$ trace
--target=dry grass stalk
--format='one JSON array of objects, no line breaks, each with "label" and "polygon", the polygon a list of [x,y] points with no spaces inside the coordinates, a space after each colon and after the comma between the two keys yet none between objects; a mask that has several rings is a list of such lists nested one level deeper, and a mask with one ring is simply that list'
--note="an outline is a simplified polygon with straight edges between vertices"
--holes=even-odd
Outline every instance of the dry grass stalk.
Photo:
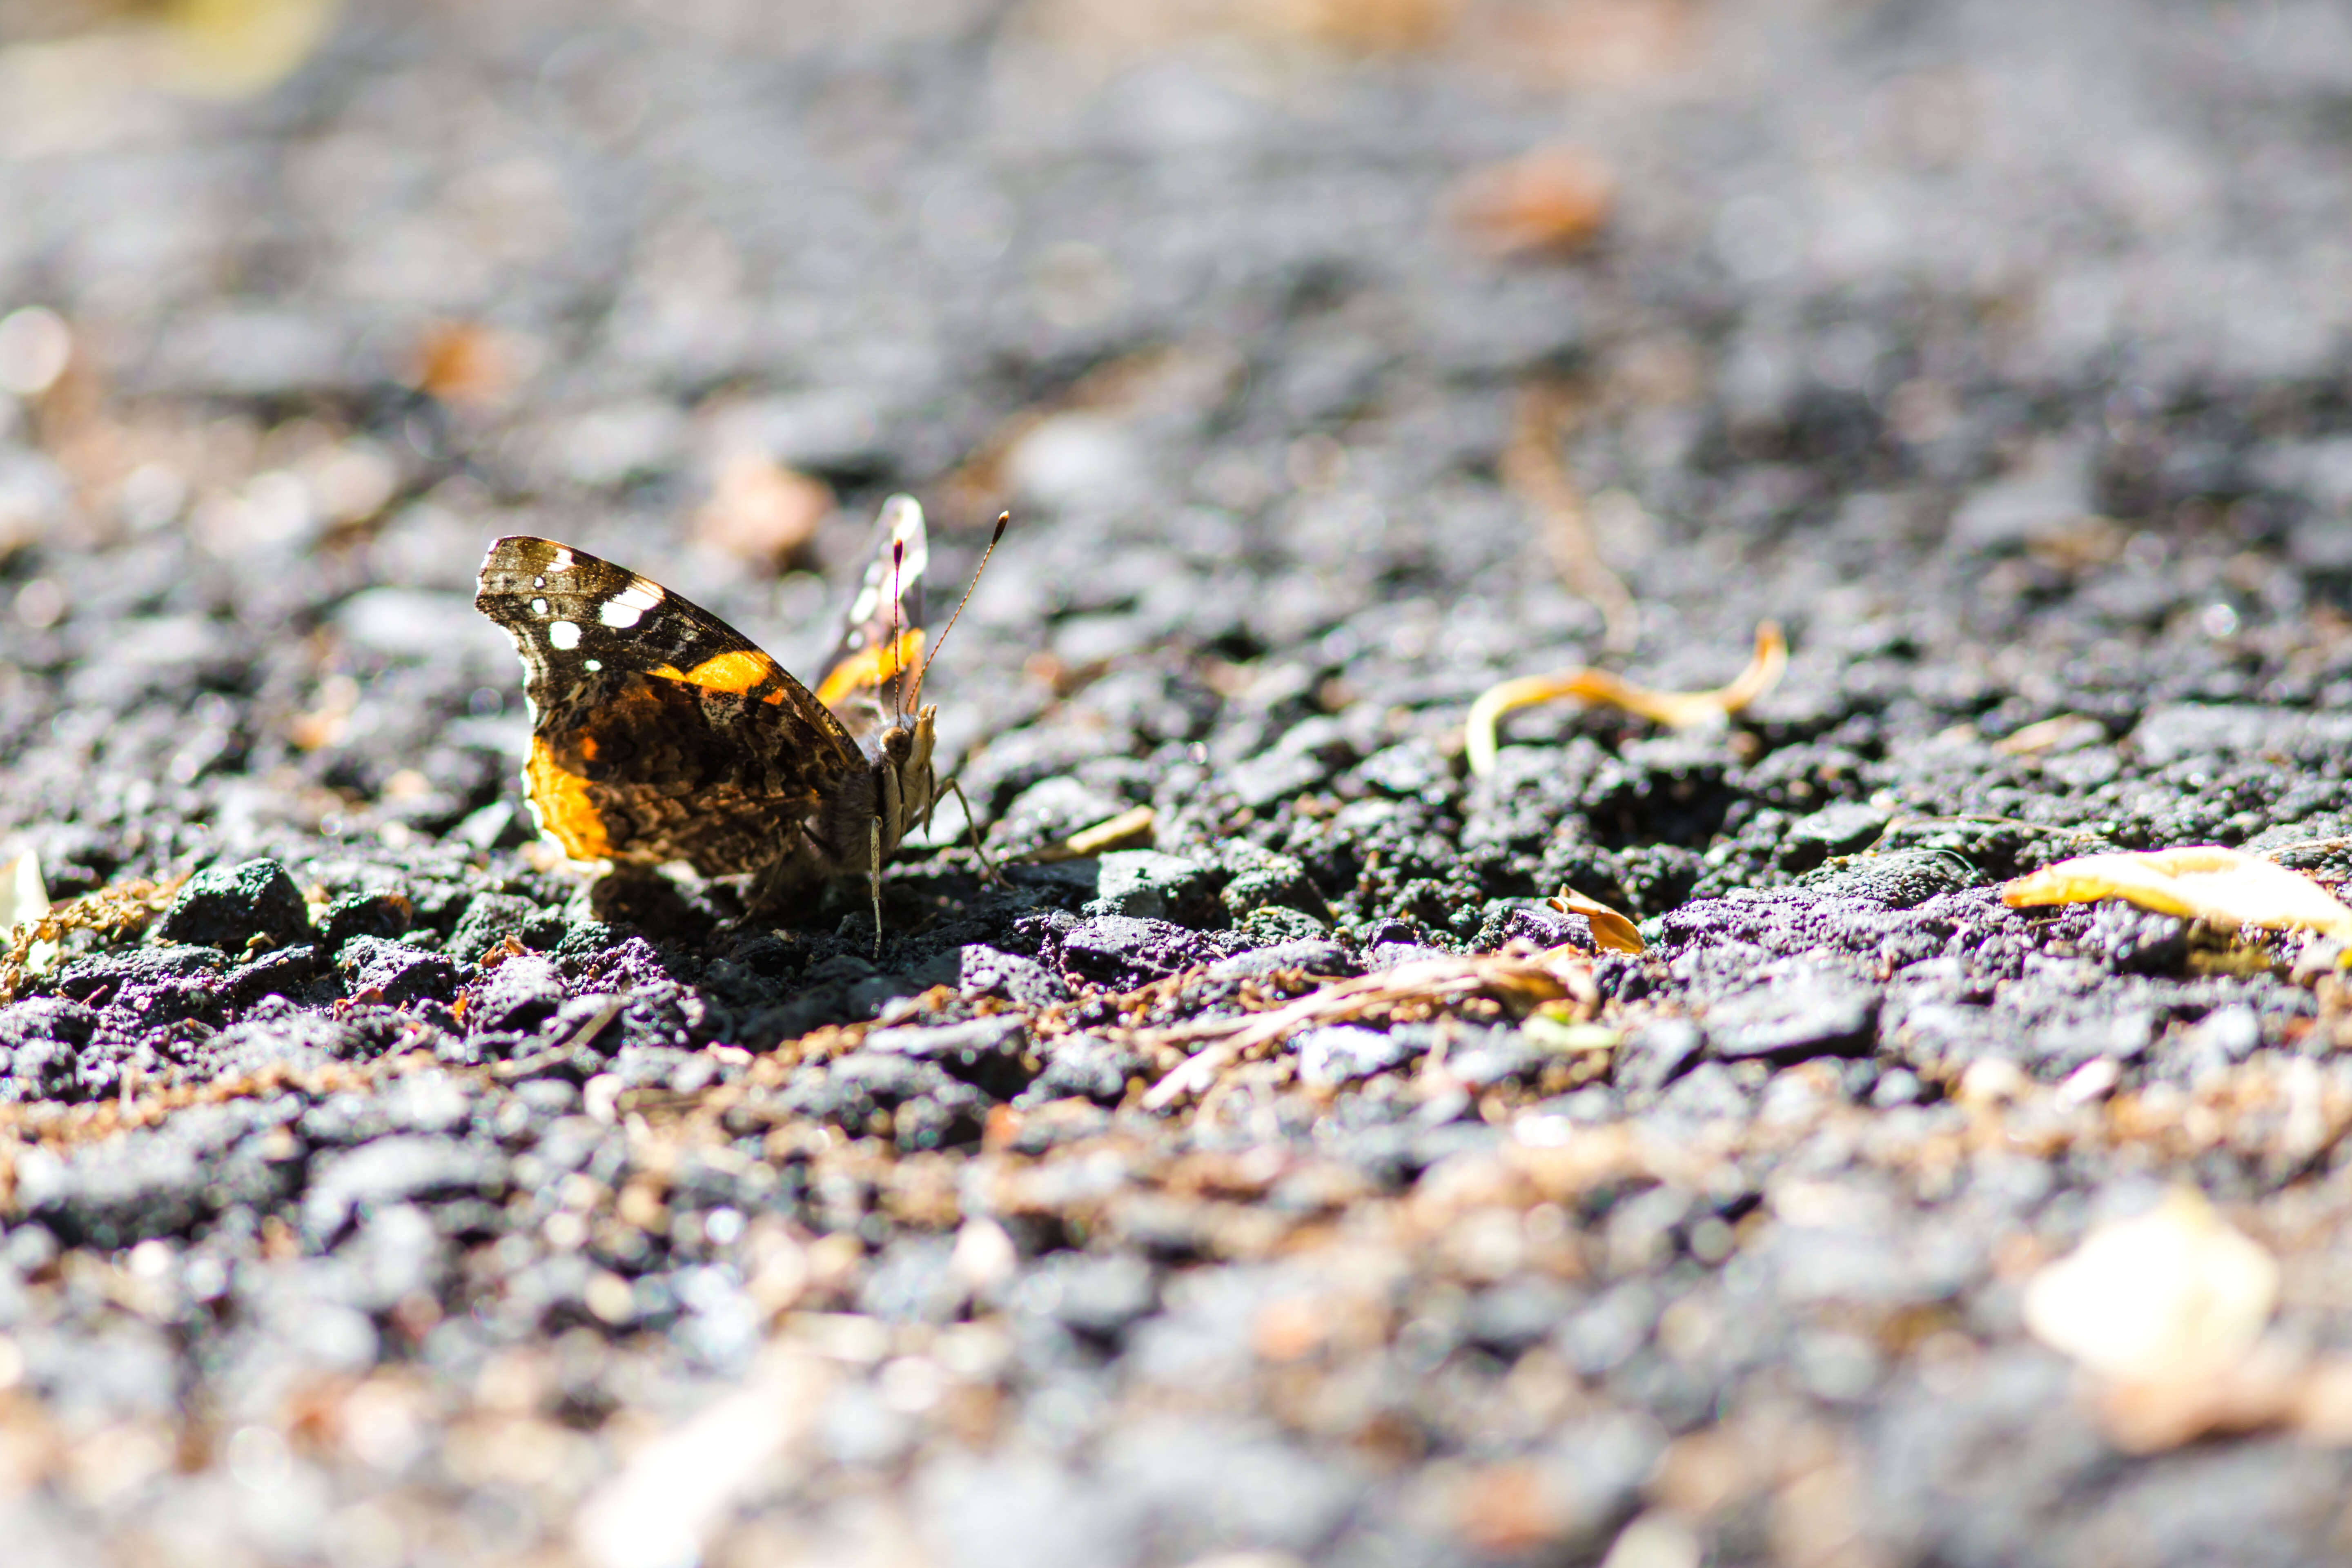
[{"label": "dry grass stalk", "polygon": [[1610,671],[1586,667],[1503,682],[1478,697],[1465,723],[1465,747],[1473,773],[1483,776],[1493,769],[1498,746],[1496,725],[1503,715],[1517,709],[1567,697],[1615,707],[1675,729],[1716,728],[1776,687],[1786,668],[1787,647],[1778,624],[1767,621],[1759,625],[1754,653],[1748,667],[1729,685],[1700,692],[1657,691],[1636,685]]},{"label": "dry grass stalk", "polygon": [[1062,840],[1014,858],[1016,864],[1045,864],[1097,856],[1115,849],[1150,847],[1152,841],[1157,819],[1152,806],[1138,806]]},{"label": "dry grass stalk", "polygon": [[1436,957],[1407,963],[1381,973],[1327,985],[1284,1005],[1241,1018],[1207,1019],[1138,1033],[1139,1042],[1149,1046],[1204,1044],[1145,1095],[1143,1107],[1158,1111],[1209,1089],[1224,1069],[1307,1027],[1360,1019],[1412,1003],[1448,1004],[1485,995],[1520,1015],[1549,1000],[1594,1000],[1589,955],[1568,946],[1533,952],[1515,945],[1497,953]]},{"label": "dry grass stalk", "polygon": [[1580,400],[1561,384],[1538,381],[1525,387],[1518,400],[1512,434],[1500,459],[1499,471],[1506,487],[1520,497],[1534,512],[1563,584],[1600,610],[1604,619],[1604,647],[1613,652],[1629,652],[1638,641],[1638,611],[1632,594],[1599,552],[1584,493],[1559,454],[1559,446],[1582,413]]}]

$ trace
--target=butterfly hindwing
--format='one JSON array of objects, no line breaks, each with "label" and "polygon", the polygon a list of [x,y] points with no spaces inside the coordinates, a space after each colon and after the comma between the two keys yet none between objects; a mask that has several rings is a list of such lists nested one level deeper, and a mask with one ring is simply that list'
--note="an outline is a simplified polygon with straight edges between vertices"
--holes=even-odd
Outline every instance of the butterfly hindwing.
[{"label": "butterfly hindwing", "polygon": [[574,858],[658,862],[683,858],[710,876],[749,871],[771,862],[816,803],[867,764],[836,717],[769,656],[718,617],[643,577],[557,542],[511,535],[494,542],[482,567],[476,605],[511,636],[524,667],[534,726],[525,773],[526,792],[542,826]]},{"label": "butterfly hindwing", "polygon": [[928,564],[928,538],[922,509],[912,496],[893,495],[884,505],[877,523],[876,544],[833,651],[822,668],[816,689],[817,697],[861,742],[886,728],[898,710],[902,684],[911,682],[924,646],[923,579]]}]

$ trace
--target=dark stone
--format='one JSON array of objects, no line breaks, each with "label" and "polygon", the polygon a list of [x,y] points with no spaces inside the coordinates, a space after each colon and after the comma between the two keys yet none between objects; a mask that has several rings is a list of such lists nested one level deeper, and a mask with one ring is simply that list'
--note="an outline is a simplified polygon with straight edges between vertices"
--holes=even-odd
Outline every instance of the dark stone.
[{"label": "dark stone", "polygon": [[1853,802],[1840,802],[1791,823],[1781,837],[1777,855],[1781,868],[1796,873],[1811,870],[1832,857],[1856,854],[1878,838],[1890,820],[1889,814],[1876,807]]},{"label": "dark stone", "polygon": [[334,900],[320,913],[317,924],[318,940],[327,952],[336,952],[355,936],[370,936],[388,940],[400,936],[415,924],[415,910],[409,900],[396,893],[351,893]]},{"label": "dark stone", "polygon": [[1252,950],[1218,960],[1208,968],[1212,979],[1256,978],[1294,970],[1308,975],[1342,977],[1355,974],[1360,968],[1353,954],[1338,942],[1328,937],[1316,936]]},{"label": "dark stone", "polygon": [[316,944],[307,942],[269,952],[232,972],[222,984],[223,994],[232,1005],[250,1005],[267,996],[298,997],[307,991],[309,983],[325,972],[326,967]]},{"label": "dark stone", "polygon": [[1219,896],[1230,918],[1237,921],[1262,907],[1276,906],[1302,911],[1328,922],[1329,909],[1309,877],[1304,863],[1292,857],[1270,852],[1243,842],[1226,846],[1220,859],[1231,877]]},{"label": "dark stone", "polygon": [[483,954],[511,934],[529,948],[543,951],[554,948],[565,939],[566,929],[562,917],[520,895],[484,892],[470,900],[445,944],[445,951],[460,963],[478,963]]},{"label": "dark stone", "polygon": [[507,959],[494,967],[475,988],[464,1018],[469,1031],[532,1030],[554,1016],[564,1002],[567,989],[554,959],[541,954],[528,953]]},{"label": "dark stone", "polygon": [[1801,879],[1798,886],[1817,895],[1868,900],[1895,910],[1912,910],[1939,896],[1976,886],[1984,879],[1954,851],[1919,848],[1857,857],[1832,863]]},{"label": "dark stone", "polygon": [[1004,1292],[1017,1310],[1047,1317],[1075,1331],[1101,1342],[1114,1339],[1129,1324],[1151,1312],[1158,1302],[1157,1273],[1145,1259],[1129,1253],[1098,1257],[1064,1252],[1040,1258]]},{"label": "dark stone", "polygon": [[1331,773],[1330,765],[1310,752],[1276,749],[1245,760],[1227,771],[1223,781],[1243,805],[1259,811],[1318,784]]},{"label": "dark stone", "polygon": [[212,868],[197,873],[184,884],[153,929],[154,941],[209,946],[242,957],[258,938],[272,947],[309,941],[311,931],[308,908],[299,889],[284,867],[275,860],[256,859],[230,868]]},{"label": "dark stone", "polygon": [[1506,1356],[1513,1356],[1553,1335],[1578,1308],[1580,1296],[1563,1282],[1540,1277],[1508,1279],[1482,1290],[1474,1298],[1466,1315],[1464,1337],[1470,1342]]},{"label": "dark stone", "polygon": [[1064,989],[1051,973],[1034,960],[979,943],[963,946],[959,956],[959,989],[965,997],[994,996],[1024,1006],[1039,1007],[1064,999]]},{"label": "dark stone", "polygon": [[1571,943],[1589,951],[1594,947],[1590,921],[1583,916],[1566,913],[1539,903],[1512,900],[1489,905],[1471,945],[1477,952],[1493,952],[1516,940],[1529,942],[1547,950]]},{"label": "dark stone", "polygon": [[1427,1040],[1407,1031],[1384,1031],[1360,1025],[1339,1023],[1302,1031],[1293,1041],[1301,1080],[1313,1086],[1334,1087],[1376,1075],[1419,1056],[1428,1048]]},{"label": "dark stone", "polygon": [[1705,1030],[1715,1056],[1727,1058],[1762,1058],[1789,1062],[1821,1056],[1865,1056],[1874,1047],[1883,992],[1877,985],[1836,973],[1801,967],[1717,1003],[1705,1014]]},{"label": "dark stone", "polygon": [[89,1097],[78,1069],[82,1052],[89,1044],[99,1019],[91,1010],[63,998],[36,998],[0,1008],[0,1060],[4,1060],[8,1100],[48,1099],[72,1100]]},{"label": "dark stone", "polygon": [[1630,1034],[1618,1047],[1613,1058],[1612,1080],[1621,1087],[1633,1090],[1660,1091],[1702,1058],[1707,1038],[1698,1026],[1686,1019],[1663,1019],[1648,1024]]},{"label": "dark stone", "polygon": [[1023,1110],[1068,1098],[1081,1098],[1105,1107],[1121,1104],[1131,1080],[1149,1077],[1151,1064],[1135,1048],[1087,1034],[1072,1032],[1045,1043],[1045,1068],[1013,1102]]},{"label": "dark stone", "polygon": [[321,1244],[331,1241],[351,1220],[395,1203],[472,1196],[495,1197],[505,1190],[509,1172],[505,1156],[494,1147],[438,1135],[410,1134],[376,1139],[345,1153],[321,1160],[313,1171],[301,1207],[302,1228],[308,1237]]},{"label": "dark stone", "polygon": [[1121,915],[1167,921],[1198,929],[1225,924],[1224,910],[1215,896],[1223,877],[1214,869],[1193,861],[1152,851],[1121,851],[1104,855],[1099,861],[1094,899],[1085,906],[1084,912],[1092,915]]},{"label": "dark stone", "polygon": [[338,952],[336,961],[354,1000],[374,1002],[392,1006],[422,999],[450,1000],[457,993],[458,976],[456,963],[446,954],[429,952],[400,942],[365,936],[353,939]]},{"label": "dark stone", "polygon": [[1236,942],[1228,935],[1222,942],[1210,940],[1211,933],[1196,932],[1167,922],[1120,916],[1100,916],[1080,922],[1063,934],[1059,943],[1061,962],[1069,972],[1097,984],[1126,989],[1225,955]]}]

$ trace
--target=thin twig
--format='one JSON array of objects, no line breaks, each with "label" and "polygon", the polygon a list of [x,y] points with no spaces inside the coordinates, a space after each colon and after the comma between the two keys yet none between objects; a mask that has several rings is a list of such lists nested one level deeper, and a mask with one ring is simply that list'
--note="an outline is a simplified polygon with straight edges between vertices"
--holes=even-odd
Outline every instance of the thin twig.
[{"label": "thin twig", "polygon": [[1502,481],[1535,511],[1556,567],[1568,588],[1594,605],[1604,617],[1604,647],[1614,653],[1631,652],[1639,640],[1639,612],[1633,595],[1599,551],[1586,499],[1558,449],[1581,413],[1580,400],[1557,383],[1536,381],[1522,390],[1515,415],[1513,432],[1499,461]]},{"label": "thin twig", "polygon": [[1209,1042],[1156,1084],[1142,1100],[1145,1110],[1164,1110],[1184,1097],[1204,1091],[1226,1068],[1305,1027],[1355,1019],[1372,1010],[1414,1001],[1454,1002],[1486,994],[1528,1006],[1591,989],[1589,953],[1563,945],[1539,952],[1437,957],[1407,963],[1382,973],[1325,986],[1284,1006],[1242,1018],[1199,1020],[1158,1030],[1138,1031],[1134,1042],[1148,1046]]}]

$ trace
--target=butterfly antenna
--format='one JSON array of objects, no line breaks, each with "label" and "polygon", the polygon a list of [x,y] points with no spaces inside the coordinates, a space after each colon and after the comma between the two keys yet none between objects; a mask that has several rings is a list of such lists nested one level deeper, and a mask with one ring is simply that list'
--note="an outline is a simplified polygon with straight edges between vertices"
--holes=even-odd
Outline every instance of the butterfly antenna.
[{"label": "butterfly antenna", "polygon": [[902,720],[907,713],[905,670],[901,656],[903,609],[901,574],[904,552],[904,540],[894,539],[892,544],[891,623],[889,651],[894,679],[894,705],[897,716]]},{"label": "butterfly antenna", "polygon": [[912,700],[919,701],[919,694],[929,667],[971,597],[994,550],[1004,535],[1011,519],[1009,511],[1004,511],[997,520],[990,541],[958,605],[936,640],[932,642],[917,671]]}]

